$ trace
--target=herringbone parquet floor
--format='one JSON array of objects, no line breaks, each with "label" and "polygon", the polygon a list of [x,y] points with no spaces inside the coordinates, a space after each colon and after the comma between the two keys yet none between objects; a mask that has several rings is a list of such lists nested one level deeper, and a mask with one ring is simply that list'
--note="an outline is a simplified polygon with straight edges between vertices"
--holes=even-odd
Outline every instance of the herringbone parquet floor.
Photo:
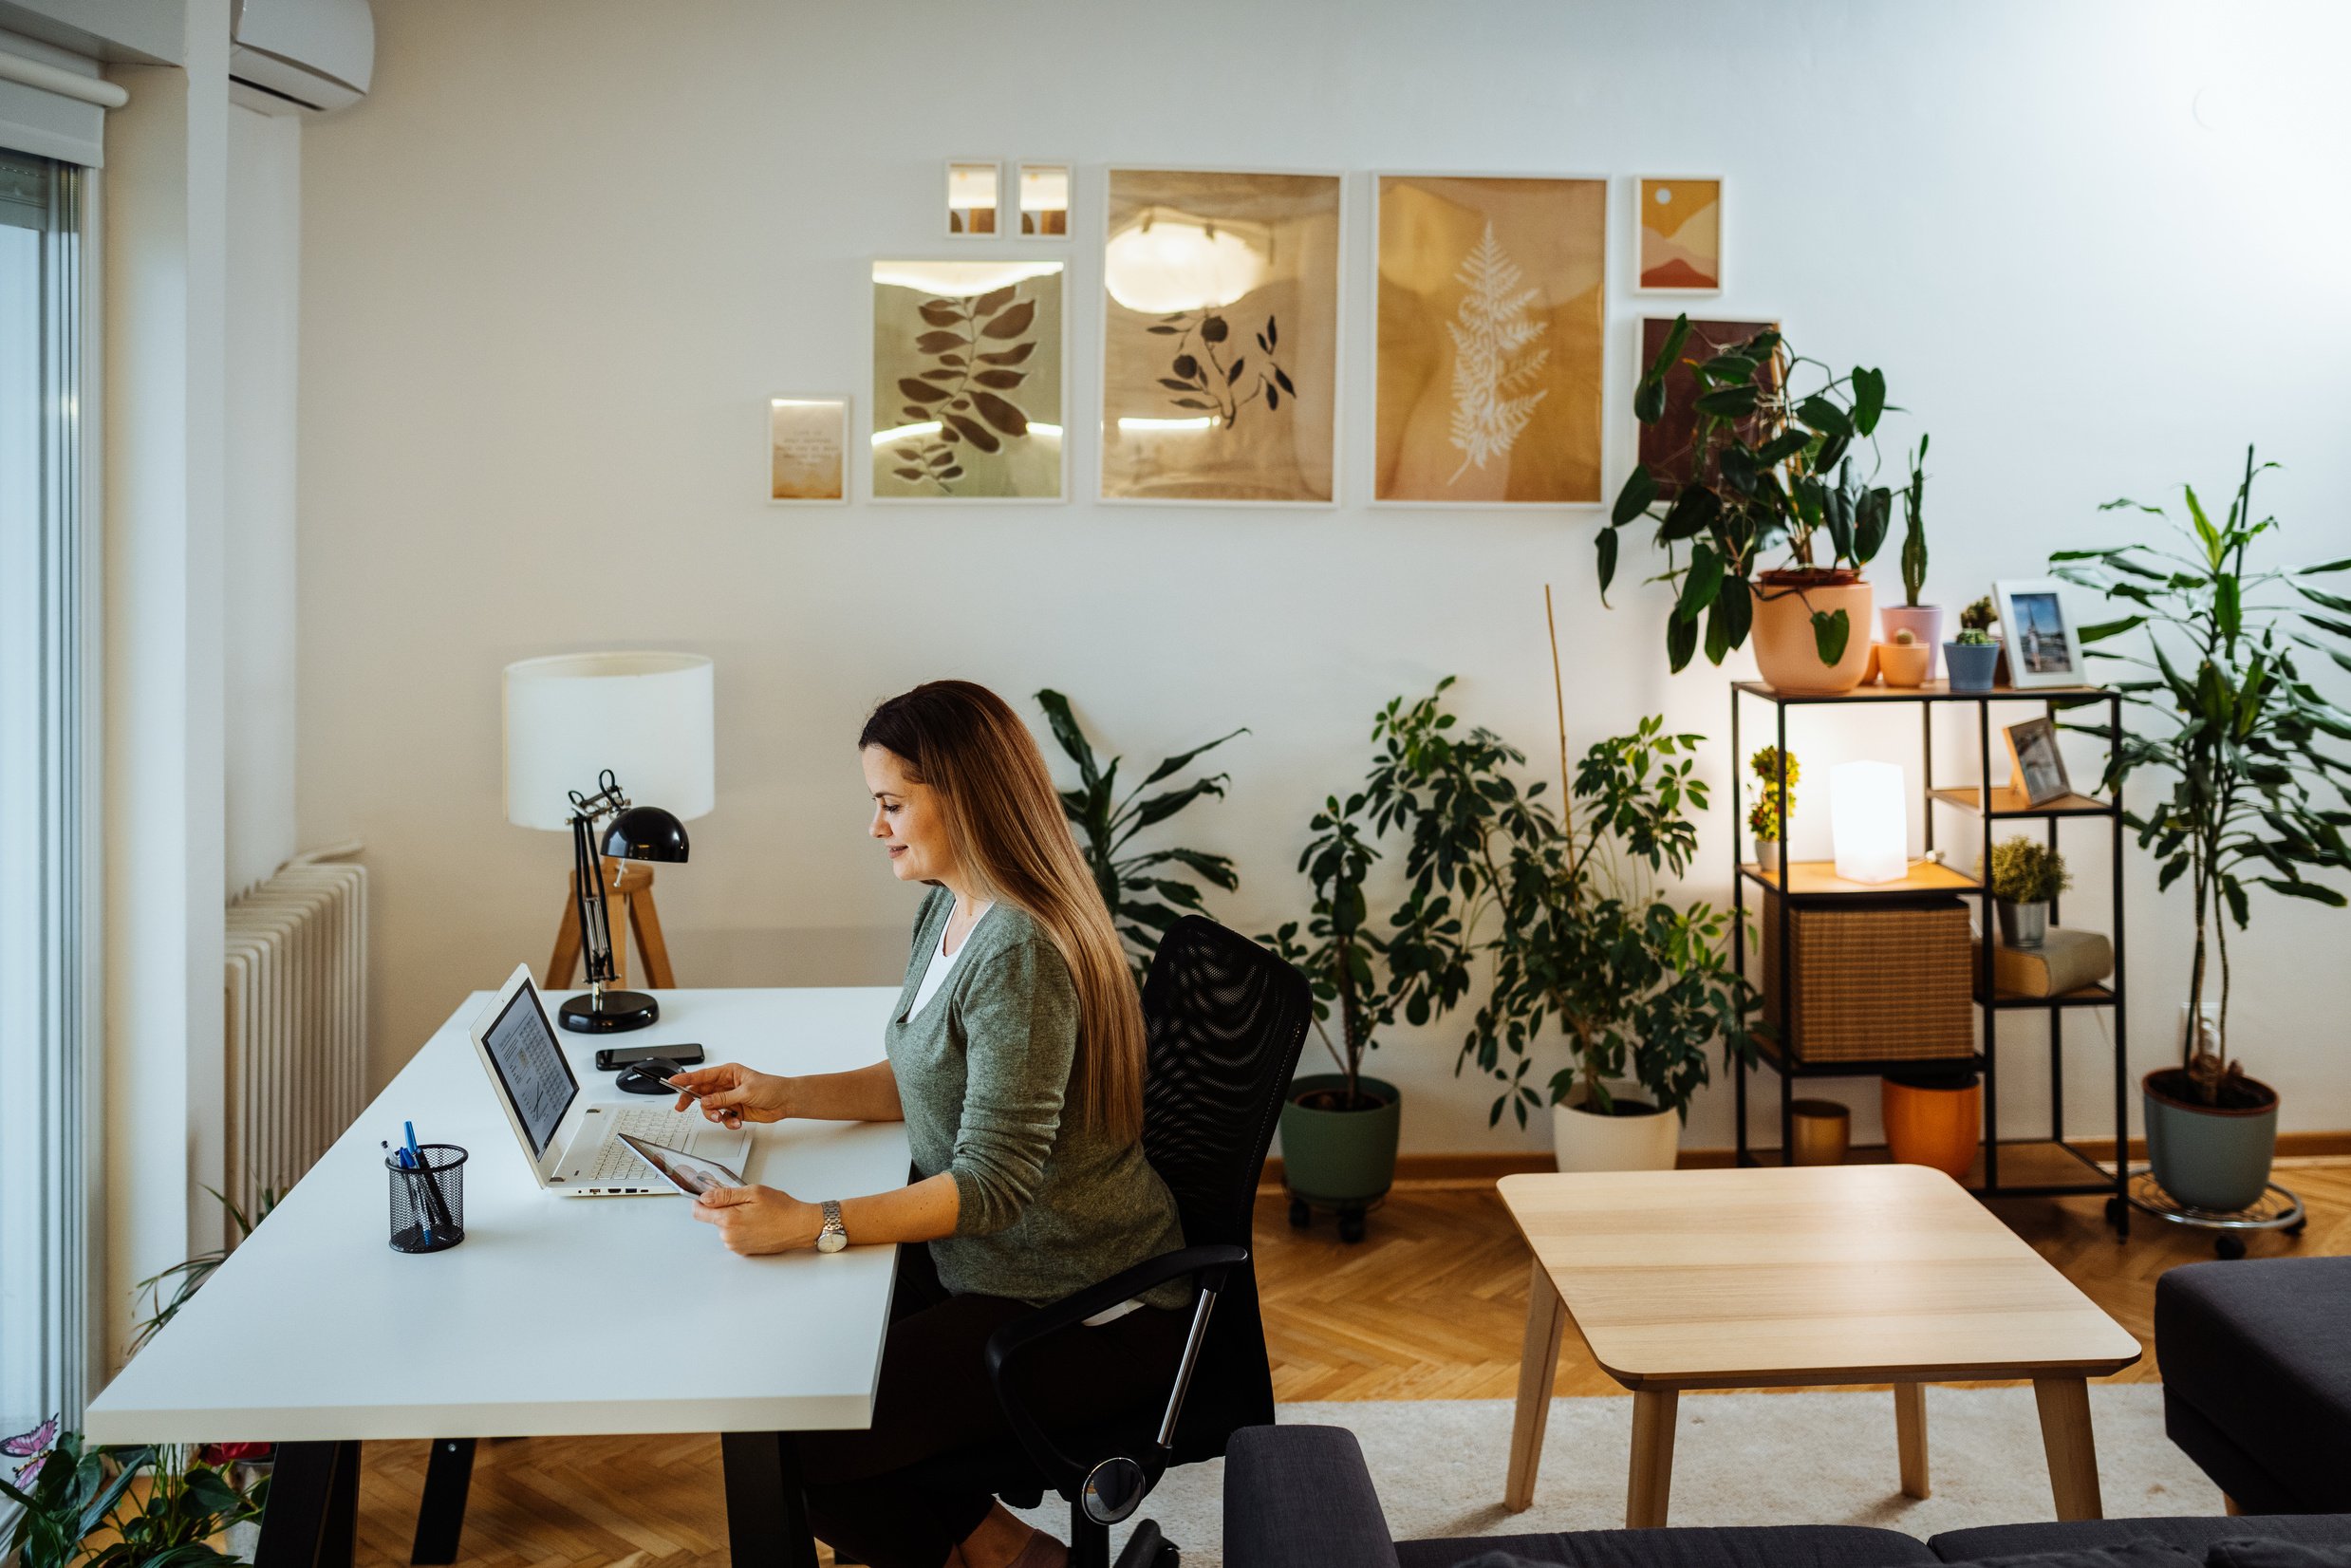
[{"label": "herringbone parquet floor", "polygon": [[[1514,1393],[1528,1260],[1490,1184],[1463,1183],[1398,1191],[1371,1219],[1367,1239],[1353,1246],[1340,1242],[1327,1220],[1304,1232],[1290,1230],[1278,1193],[1261,1194],[1258,1212],[1259,1264],[1276,1389],[1280,1400],[1504,1398]],[[459,1560],[491,1568],[617,1564],[631,1568],[727,1568],[717,1440],[707,1436],[506,1440],[480,1445]],[[2151,1321],[2155,1279],[2169,1266],[2211,1258],[2209,1239],[2142,1219],[2126,1244],[2112,1238],[2095,1199],[2006,1201],[1995,1207],[2006,1221],[2151,1349],[2121,1379],[2155,1380]],[[425,1465],[423,1443],[367,1444],[358,1543],[363,1565],[405,1564]],[[2301,1239],[2256,1238],[2251,1256],[2351,1254],[2351,1158],[2280,1161],[2280,1180],[2305,1198],[2311,1222]],[[1566,1395],[1619,1392],[1569,1335],[1556,1389]]]}]

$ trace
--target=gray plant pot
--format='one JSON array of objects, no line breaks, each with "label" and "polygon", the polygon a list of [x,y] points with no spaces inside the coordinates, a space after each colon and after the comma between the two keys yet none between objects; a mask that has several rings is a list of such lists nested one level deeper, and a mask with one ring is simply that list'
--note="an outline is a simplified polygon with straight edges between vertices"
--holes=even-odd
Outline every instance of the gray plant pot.
[{"label": "gray plant pot", "polygon": [[2267,1107],[2237,1111],[2217,1110],[2183,1096],[2186,1086],[2170,1082],[2180,1070],[2171,1067],[2148,1073],[2142,1081],[2145,1125],[2153,1175],[2164,1191],[2185,1206],[2218,1213],[2233,1213],[2249,1207],[2261,1198],[2268,1183],[2274,1150],[2278,1100],[2275,1091],[2248,1078],[2247,1085],[2267,1096]]},{"label": "gray plant pot", "polygon": [[1949,679],[1948,689],[1953,692],[1984,692],[1991,689],[2001,651],[1999,644],[1966,644],[1948,641],[1943,645],[1944,661]]},{"label": "gray plant pot", "polygon": [[2044,944],[2049,905],[2046,901],[2024,903],[2003,899],[1995,899],[2001,943],[2011,948],[2023,950],[2038,949]]},{"label": "gray plant pot", "polygon": [[1381,1102],[1368,1109],[1344,1110],[1299,1105],[1299,1098],[1322,1091],[1345,1089],[1344,1074],[1323,1073],[1294,1078],[1279,1115],[1284,1184],[1295,1196],[1324,1204],[1360,1204],[1384,1195],[1392,1184],[1400,1131],[1400,1093],[1393,1085],[1363,1073],[1357,1076],[1358,1091]]}]

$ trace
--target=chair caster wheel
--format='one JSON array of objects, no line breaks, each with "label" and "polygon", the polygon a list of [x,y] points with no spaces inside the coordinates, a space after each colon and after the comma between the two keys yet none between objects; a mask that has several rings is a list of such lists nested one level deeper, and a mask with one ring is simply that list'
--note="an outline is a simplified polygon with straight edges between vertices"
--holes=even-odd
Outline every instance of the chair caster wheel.
[{"label": "chair caster wheel", "polygon": [[2229,1260],[2240,1260],[2246,1256],[2247,1249],[2245,1241],[2236,1235],[2224,1233],[2215,1241],[2214,1251],[2218,1258]]},{"label": "chair caster wheel", "polygon": [[1365,1213],[1360,1208],[1341,1211],[1338,1223],[1339,1235],[1342,1241],[1349,1243],[1360,1242],[1365,1233]]},{"label": "chair caster wheel", "polygon": [[1292,1198],[1289,1204],[1288,1223],[1293,1229],[1307,1229],[1312,1223],[1312,1210],[1305,1199]]}]

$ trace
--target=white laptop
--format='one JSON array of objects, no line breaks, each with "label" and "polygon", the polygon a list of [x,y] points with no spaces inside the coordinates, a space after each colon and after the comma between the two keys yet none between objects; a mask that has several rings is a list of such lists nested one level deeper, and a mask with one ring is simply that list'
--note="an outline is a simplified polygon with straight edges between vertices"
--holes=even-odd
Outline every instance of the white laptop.
[{"label": "white laptop", "polygon": [[730,1129],[706,1120],[699,1111],[673,1111],[671,1100],[648,1098],[639,1106],[583,1104],[579,1085],[527,967],[521,964],[471,1029],[472,1040],[541,1187],[561,1196],[677,1195],[678,1189],[654,1172],[619,1137],[623,1132],[741,1171],[752,1142],[749,1128]]}]

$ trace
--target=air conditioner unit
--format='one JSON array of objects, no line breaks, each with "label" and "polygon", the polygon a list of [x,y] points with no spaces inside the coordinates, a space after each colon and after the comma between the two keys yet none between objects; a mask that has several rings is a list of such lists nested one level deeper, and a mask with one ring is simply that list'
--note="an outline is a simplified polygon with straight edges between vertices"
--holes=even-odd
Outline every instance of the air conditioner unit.
[{"label": "air conditioner unit", "polygon": [[233,81],[265,97],[273,107],[326,113],[357,103],[367,94],[372,73],[374,28],[368,0],[239,0],[235,7],[230,73]]}]

